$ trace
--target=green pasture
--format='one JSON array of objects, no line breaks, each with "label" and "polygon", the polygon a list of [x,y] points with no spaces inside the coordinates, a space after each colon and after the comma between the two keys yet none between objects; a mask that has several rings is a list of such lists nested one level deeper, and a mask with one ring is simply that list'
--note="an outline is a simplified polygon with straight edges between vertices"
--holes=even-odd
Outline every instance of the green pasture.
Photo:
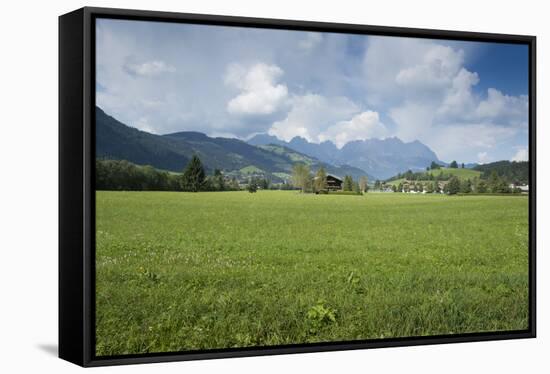
[{"label": "green pasture", "polygon": [[[464,180],[468,179],[472,180],[477,177],[479,178],[482,172],[475,170],[471,169],[453,168],[445,168],[443,167],[439,169],[426,171],[425,174],[426,176],[431,174],[436,178],[441,172],[445,175],[449,175],[456,176],[460,180]],[[389,185],[396,185],[396,186],[405,181],[405,178],[400,178],[391,181],[385,182]],[[426,183],[428,182],[433,183],[433,180],[425,179],[423,180],[419,180],[418,182]]]},{"label": "green pasture", "polygon": [[96,201],[96,352],[99,356],[143,353],[370,339],[526,329],[528,322],[528,198],[512,196],[464,196],[393,194],[366,194],[362,196],[304,195],[294,191],[224,192],[187,193],[183,192],[99,192]]}]

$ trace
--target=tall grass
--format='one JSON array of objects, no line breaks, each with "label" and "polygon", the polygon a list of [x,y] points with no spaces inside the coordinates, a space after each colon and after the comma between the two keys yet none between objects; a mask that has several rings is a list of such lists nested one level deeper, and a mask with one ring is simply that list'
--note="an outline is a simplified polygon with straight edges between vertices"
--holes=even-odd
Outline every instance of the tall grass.
[{"label": "tall grass", "polygon": [[96,307],[97,355],[107,355],[287,344],[525,329],[528,321],[528,211],[526,198],[499,196],[456,196],[392,194],[368,194],[355,198],[276,191],[261,191],[255,194],[244,192],[208,193],[146,192],[97,192]]}]

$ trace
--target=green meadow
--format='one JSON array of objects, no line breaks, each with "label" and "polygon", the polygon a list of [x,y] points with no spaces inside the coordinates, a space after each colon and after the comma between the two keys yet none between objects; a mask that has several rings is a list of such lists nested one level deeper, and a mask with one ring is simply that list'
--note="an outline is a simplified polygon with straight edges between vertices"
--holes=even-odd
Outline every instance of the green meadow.
[{"label": "green meadow", "polygon": [[[445,175],[449,174],[456,177],[460,180],[479,178],[481,176],[481,172],[476,170],[465,168],[448,168],[442,167],[435,170],[430,170],[425,172],[426,176],[430,174],[436,177],[441,173]],[[386,183],[392,185],[397,185],[405,181],[405,178],[395,179]],[[429,178],[424,178],[426,179],[420,180],[423,182],[429,182]]]},{"label": "green meadow", "polygon": [[224,192],[98,192],[96,202],[96,353],[100,356],[158,352],[290,344],[526,329],[528,325],[528,198],[521,196],[465,196],[392,194],[372,193],[361,196],[303,195],[294,191]]}]

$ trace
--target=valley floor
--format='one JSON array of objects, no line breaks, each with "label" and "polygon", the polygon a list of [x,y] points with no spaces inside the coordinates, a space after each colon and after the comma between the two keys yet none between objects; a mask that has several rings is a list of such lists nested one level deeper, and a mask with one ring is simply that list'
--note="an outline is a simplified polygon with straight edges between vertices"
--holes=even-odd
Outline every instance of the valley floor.
[{"label": "valley floor", "polygon": [[97,196],[96,301],[96,351],[99,356],[157,352],[255,346],[526,329],[528,322],[528,198],[512,196],[469,196],[378,194],[359,196],[303,195],[293,191],[185,193],[179,192],[99,192]]}]

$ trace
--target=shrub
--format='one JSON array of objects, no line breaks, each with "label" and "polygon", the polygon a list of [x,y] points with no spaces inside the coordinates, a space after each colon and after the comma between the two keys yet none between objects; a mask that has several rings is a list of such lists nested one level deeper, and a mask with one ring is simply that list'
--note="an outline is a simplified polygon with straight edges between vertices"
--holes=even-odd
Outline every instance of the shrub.
[{"label": "shrub", "polygon": [[332,323],[336,322],[336,310],[326,305],[323,300],[319,300],[316,305],[310,308],[307,313],[307,318],[311,326],[310,331],[312,333],[316,333],[322,328]]}]

